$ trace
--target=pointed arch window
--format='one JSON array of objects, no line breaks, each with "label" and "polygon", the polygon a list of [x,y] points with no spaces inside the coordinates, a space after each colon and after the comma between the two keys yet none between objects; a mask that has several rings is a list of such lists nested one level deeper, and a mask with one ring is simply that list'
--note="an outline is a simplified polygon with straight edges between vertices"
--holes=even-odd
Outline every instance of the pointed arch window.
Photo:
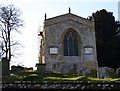
[{"label": "pointed arch window", "polygon": [[65,34],[64,39],[64,56],[78,56],[78,39],[76,35],[73,31],[69,31]]}]

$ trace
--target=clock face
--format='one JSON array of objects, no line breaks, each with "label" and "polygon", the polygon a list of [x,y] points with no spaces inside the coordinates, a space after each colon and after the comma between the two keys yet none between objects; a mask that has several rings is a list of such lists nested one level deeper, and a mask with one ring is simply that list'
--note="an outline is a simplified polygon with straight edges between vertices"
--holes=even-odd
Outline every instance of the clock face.
[{"label": "clock face", "polygon": [[85,48],[85,53],[93,53],[93,48]]},{"label": "clock face", "polygon": [[50,48],[50,54],[58,54],[58,48],[54,47],[55,48]]}]

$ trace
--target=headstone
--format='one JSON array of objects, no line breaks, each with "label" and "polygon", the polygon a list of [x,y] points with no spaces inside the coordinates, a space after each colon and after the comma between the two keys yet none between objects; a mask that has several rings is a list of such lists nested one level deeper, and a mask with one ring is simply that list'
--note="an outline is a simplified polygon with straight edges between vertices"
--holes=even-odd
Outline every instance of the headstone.
[{"label": "headstone", "polygon": [[20,66],[13,66],[15,65],[11,66],[11,70],[13,71],[20,72],[24,70],[24,67]]},{"label": "headstone", "polygon": [[119,78],[120,76],[120,68],[118,68],[117,70],[116,68],[116,73]]},{"label": "headstone", "polygon": [[9,75],[9,60],[7,60],[4,56],[4,59],[3,57],[1,61],[2,65],[2,76],[7,75]]},{"label": "headstone", "polygon": [[40,72],[38,73],[45,73],[46,69],[45,71],[46,64],[36,64],[37,70],[38,71]]},{"label": "headstone", "polygon": [[0,59],[0,91],[2,91],[2,61]]},{"label": "headstone", "polygon": [[84,76],[89,73],[90,73],[91,69],[85,67],[84,69],[83,67],[82,74]]},{"label": "headstone", "polygon": [[110,74],[107,74],[111,71],[114,71],[114,69],[107,67],[99,67],[98,70],[99,78],[106,78],[110,77]]},{"label": "headstone", "polygon": [[16,71],[16,66],[12,65],[14,66],[11,66],[11,70],[14,71]]},{"label": "headstone", "polygon": [[75,74],[77,73],[77,64],[73,64],[70,70],[70,73]]},{"label": "headstone", "polygon": [[[2,61],[0,60],[0,81],[2,81]],[[0,86],[2,86],[0,85]],[[0,83],[1,84],[1,83]]]}]

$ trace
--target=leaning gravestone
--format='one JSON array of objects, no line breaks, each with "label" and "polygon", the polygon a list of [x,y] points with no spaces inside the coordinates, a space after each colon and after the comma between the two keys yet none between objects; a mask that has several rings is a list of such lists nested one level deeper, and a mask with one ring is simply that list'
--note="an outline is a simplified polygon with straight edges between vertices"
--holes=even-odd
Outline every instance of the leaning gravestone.
[{"label": "leaning gravestone", "polygon": [[5,59],[7,58],[2,58],[1,62],[2,64],[2,76],[7,75],[9,75],[9,60]]}]

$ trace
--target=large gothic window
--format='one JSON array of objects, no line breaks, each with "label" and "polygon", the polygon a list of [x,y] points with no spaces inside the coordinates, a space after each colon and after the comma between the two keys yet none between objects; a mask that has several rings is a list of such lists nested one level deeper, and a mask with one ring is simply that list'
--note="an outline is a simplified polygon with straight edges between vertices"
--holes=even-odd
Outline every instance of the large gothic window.
[{"label": "large gothic window", "polygon": [[78,40],[76,35],[73,31],[69,31],[65,34],[64,39],[64,56],[78,56]]}]

